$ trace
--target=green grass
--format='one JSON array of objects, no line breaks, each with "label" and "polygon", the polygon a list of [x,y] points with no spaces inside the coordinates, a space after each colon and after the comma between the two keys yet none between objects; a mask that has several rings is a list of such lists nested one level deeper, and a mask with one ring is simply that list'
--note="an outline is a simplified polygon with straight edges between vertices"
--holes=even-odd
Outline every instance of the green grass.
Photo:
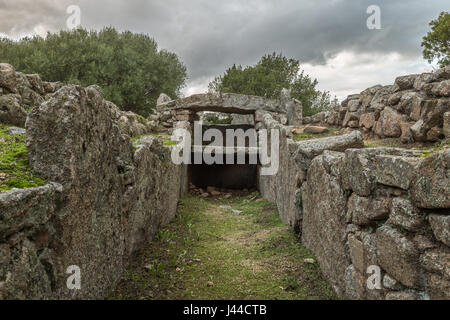
[{"label": "green grass", "polygon": [[317,134],[308,133],[294,134],[294,141],[300,141],[312,139],[328,137],[333,136],[335,136],[336,132],[340,130],[342,128],[332,127],[328,127],[329,131],[325,133]]},{"label": "green grass", "polygon": [[0,192],[10,190],[13,188],[27,188],[41,186],[45,184],[43,180],[33,175],[28,162],[28,153],[25,142],[25,135],[10,135],[8,131],[9,126],[0,125]]},{"label": "green grass", "polygon": [[137,142],[142,138],[147,136],[151,136],[159,139],[162,141],[164,146],[172,146],[177,145],[177,142],[172,141],[167,135],[154,133],[150,133],[150,134],[141,135],[132,137],[132,141],[134,146],[136,147],[137,146]]},{"label": "green grass", "polygon": [[396,148],[411,149],[423,151],[423,157],[426,157],[432,155],[437,152],[442,151],[450,147],[450,139],[433,143],[427,142],[429,143],[423,142],[418,142],[406,144],[402,143],[399,138],[386,138],[382,139],[378,139],[368,140],[364,141],[364,147],[367,148],[382,148],[380,147]]},{"label": "green grass", "polygon": [[[220,198],[203,198],[189,195],[183,198],[179,205],[177,217],[169,226],[159,231],[152,242],[140,252],[132,262],[128,271],[110,299],[233,299],[243,300],[254,299],[338,299],[324,279],[317,263],[309,264],[303,261],[314,256],[300,243],[296,234],[280,220],[275,206],[263,200],[256,193],[246,197],[228,199]],[[243,211],[240,215],[233,214],[230,209],[221,209],[222,204]]]}]

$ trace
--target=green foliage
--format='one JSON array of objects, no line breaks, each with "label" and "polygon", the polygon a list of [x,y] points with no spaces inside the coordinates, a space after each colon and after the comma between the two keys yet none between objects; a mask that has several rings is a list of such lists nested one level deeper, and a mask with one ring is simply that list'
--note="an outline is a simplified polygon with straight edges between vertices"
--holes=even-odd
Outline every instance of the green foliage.
[{"label": "green foliage", "polygon": [[208,114],[205,116],[204,123],[205,125],[214,124],[231,124],[231,123],[233,119],[231,115],[229,115],[224,118],[220,118],[217,114],[211,113],[212,114]]},{"label": "green foliage", "polygon": [[176,54],[163,50],[158,51],[157,43],[146,34],[135,34],[128,31],[120,33],[110,26],[98,32],[81,29],[70,31],[61,31],[55,34],[49,33],[45,39],[37,36],[24,38],[19,41],[14,41],[7,39],[0,39],[0,61],[10,63],[19,71],[26,73],[37,73],[46,81],[60,81],[64,83],[77,84],[85,86],[96,84],[102,87],[106,99],[110,100],[124,110],[130,110],[146,117],[156,105],[156,100],[162,92],[174,97],[179,97],[181,88],[185,85],[186,73],[186,68]]},{"label": "green foliage", "polygon": [[0,192],[9,190],[13,188],[27,188],[41,186],[45,184],[45,182],[39,178],[34,176],[32,173],[28,163],[28,153],[25,142],[25,135],[10,135],[8,131],[8,127],[0,124]]},{"label": "green foliage", "polygon": [[441,12],[439,16],[436,20],[432,20],[429,24],[431,27],[432,31],[428,32],[426,36],[423,39],[422,45],[423,49],[423,56],[430,63],[436,58],[440,67],[444,67],[450,64],[450,14],[447,12]]},{"label": "green foliage", "polygon": [[289,59],[280,54],[273,53],[263,56],[257,65],[244,67],[234,65],[230,68],[221,76],[215,78],[209,85],[209,92],[234,93],[262,96],[267,98],[276,99],[280,98],[281,90],[286,88],[291,90],[291,97],[301,101],[303,106],[303,114],[307,116],[333,108],[333,103],[328,92],[321,92],[315,88],[318,83],[316,79],[313,80],[300,69],[300,61],[293,59]]}]

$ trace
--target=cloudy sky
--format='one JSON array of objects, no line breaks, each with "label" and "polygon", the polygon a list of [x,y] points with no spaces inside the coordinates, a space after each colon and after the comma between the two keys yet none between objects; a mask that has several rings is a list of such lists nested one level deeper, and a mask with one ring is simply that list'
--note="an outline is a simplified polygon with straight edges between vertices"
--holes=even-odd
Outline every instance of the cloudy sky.
[{"label": "cloudy sky", "polygon": [[[257,62],[262,55],[276,51],[301,61],[303,69],[314,78],[318,79],[320,89],[330,91],[341,99],[349,94],[357,92],[376,84],[392,84],[396,76],[433,70],[431,66],[421,58],[421,38],[429,31],[428,22],[437,17],[441,11],[450,11],[450,1],[446,0],[228,0],[71,0],[0,0],[0,35],[14,38],[34,34],[45,35],[47,31],[55,31],[67,28],[66,22],[70,15],[66,11],[69,5],[78,5],[81,10],[81,26],[91,29],[99,29],[105,26],[113,26],[121,30],[146,33],[154,37],[160,47],[177,53],[188,67],[189,78],[184,94],[206,92],[209,81],[233,64],[251,65]],[[381,15],[381,29],[368,29],[366,20],[372,15],[367,13],[369,5],[378,5]]]}]

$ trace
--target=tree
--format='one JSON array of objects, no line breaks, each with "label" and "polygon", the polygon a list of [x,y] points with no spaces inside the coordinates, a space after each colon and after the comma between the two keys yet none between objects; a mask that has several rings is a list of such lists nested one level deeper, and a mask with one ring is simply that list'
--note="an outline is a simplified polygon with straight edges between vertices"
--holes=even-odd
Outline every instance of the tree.
[{"label": "tree", "polygon": [[423,49],[423,56],[430,63],[437,58],[438,63],[441,68],[446,66],[450,64],[450,14],[447,12],[441,12],[439,16],[436,20],[432,20],[429,24],[431,27],[432,31],[428,32],[426,36],[423,39],[422,45]]},{"label": "tree", "polygon": [[[234,65],[226,70],[223,75],[215,78],[209,85],[209,92],[236,93],[261,96],[273,99],[279,99],[282,88],[287,88],[291,90],[291,97],[296,99],[302,102],[304,115],[308,116],[329,108],[331,102],[329,94],[320,92],[315,88],[318,83],[316,79],[312,79],[302,71],[300,71],[300,61],[293,59],[289,59],[280,54],[273,53],[263,56],[256,65],[244,67]],[[321,103],[316,103],[320,100]],[[328,105],[326,102],[328,98]]]},{"label": "tree", "polygon": [[130,110],[146,117],[156,105],[157,98],[163,92],[174,98],[178,97],[186,79],[186,68],[176,54],[163,50],[158,50],[157,43],[146,34],[135,34],[128,31],[120,33],[113,28],[105,28],[99,32],[80,29],[69,31],[61,31],[55,34],[48,33],[45,39],[37,36],[24,38],[19,41],[14,41],[7,39],[0,39],[0,61],[10,63],[19,71],[26,73],[37,73],[46,81],[60,81],[64,83],[77,84],[85,86],[96,84],[102,87],[106,99],[110,100],[124,110]]}]

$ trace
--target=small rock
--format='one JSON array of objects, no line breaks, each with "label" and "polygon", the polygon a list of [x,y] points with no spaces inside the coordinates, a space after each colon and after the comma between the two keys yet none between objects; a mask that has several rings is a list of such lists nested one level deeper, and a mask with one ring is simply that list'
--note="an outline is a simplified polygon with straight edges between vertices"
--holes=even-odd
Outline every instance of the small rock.
[{"label": "small rock", "polygon": [[229,199],[233,196],[231,194],[227,194],[224,196],[225,199]]},{"label": "small rock", "polygon": [[305,132],[303,133],[311,133],[316,134],[325,133],[329,131],[329,129],[325,127],[317,126],[306,126],[303,131]]},{"label": "small rock", "polygon": [[214,283],[212,281],[208,281],[207,284],[208,287],[210,287],[214,286]]},{"label": "small rock", "polygon": [[26,134],[26,130],[22,128],[16,127],[11,127],[9,129],[8,128],[9,134],[13,135],[17,135]]},{"label": "small rock", "polygon": [[219,208],[227,210],[229,210],[233,208],[230,206],[220,206]]},{"label": "small rock", "polygon": [[209,194],[207,193],[203,193],[200,195],[204,198],[210,197],[209,196]]},{"label": "small rock", "polygon": [[238,215],[242,214],[242,211],[238,210],[234,210],[233,208],[232,213]]},{"label": "small rock", "polygon": [[315,262],[315,260],[311,258],[306,258],[308,259],[304,259],[304,262],[310,264],[314,264]]}]

